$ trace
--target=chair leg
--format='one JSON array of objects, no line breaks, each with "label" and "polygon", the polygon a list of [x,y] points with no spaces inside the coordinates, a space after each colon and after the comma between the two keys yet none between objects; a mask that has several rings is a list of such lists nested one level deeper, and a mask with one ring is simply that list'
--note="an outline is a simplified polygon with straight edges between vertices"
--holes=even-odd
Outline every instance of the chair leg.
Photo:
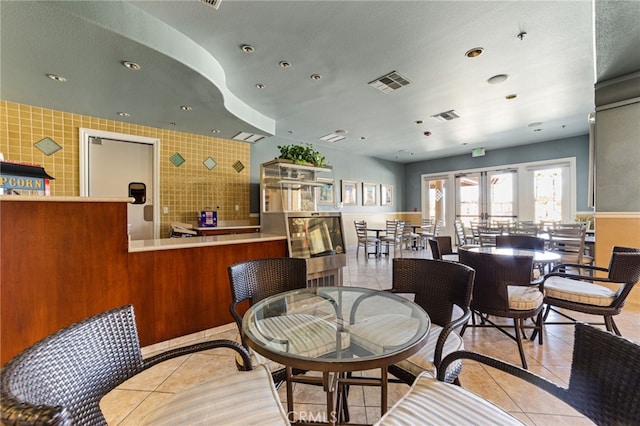
[{"label": "chair leg", "polygon": [[521,338],[521,328],[523,325],[522,319],[514,318],[514,323],[515,335],[518,348],[522,363],[524,369],[528,369],[525,356]]},{"label": "chair leg", "polygon": [[618,328],[613,319],[613,317],[609,316],[604,316],[605,325],[607,330],[610,332],[614,333],[619,336],[621,336],[621,334]]}]

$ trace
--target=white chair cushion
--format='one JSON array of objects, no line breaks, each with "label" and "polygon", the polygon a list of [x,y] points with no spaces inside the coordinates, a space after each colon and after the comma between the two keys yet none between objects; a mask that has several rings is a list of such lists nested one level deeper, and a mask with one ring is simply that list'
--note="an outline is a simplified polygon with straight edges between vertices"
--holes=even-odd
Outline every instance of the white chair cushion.
[{"label": "white chair cushion", "polygon": [[280,401],[269,372],[261,365],[248,372],[240,372],[221,378],[205,382],[188,388],[175,394],[143,420],[145,425],[203,425],[290,425],[286,413]]},{"label": "white chair cushion", "polygon": [[351,336],[351,341],[355,344],[373,353],[379,354],[383,352],[385,346],[397,346],[405,343],[415,335],[419,327],[419,323],[418,319],[396,314],[381,314],[366,319],[348,327],[347,329]]},{"label": "white chair cushion", "polygon": [[530,310],[535,309],[543,303],[543,294],[539,291],[537,287],[527,286],[507,286],[509,302],[509,308],[515,310]]},{"label": "white chair cushion", "polygon": [[[431,324],[426,344],[415,354],[406,359],[399,362],[395,365],[417,376],[424,372],[428,372],[435,378],[437,371],[434,362],[434,358],[437,341],[443,328],[439,325]],[[453,331],[446,339],[443,349],[443,358],[450,353],[459,350],[463,350],[464,346],[462,338]],[[451,370],[460,368],[462,361],[459,360],[449,365],[449,369]]]},{"label": "white chair cushion", "polygon": [[523,425],[518,420],[488,401],[458,386],[438,381],[426,373],[419,376],[409,390],[375,425],[380,426],[384,425],[393,426],[438,425],[455,426],[468,425]]},{"label": "white chair cushion", "polygon": [[[337,338],[337,329],[333,323],[309,314],[293,314],[293,315],[269,317],[258,321],[258,325],[263,335],[277,339],[267,345],[273,349],[307,357],[318,357],[336,350]],[[350,333],[340,332],[340,336],[342,348],[347,348],[350,344]]]},{"label": "white chair cushion", "polygon": [[580,303],[598,306],[610,306],[614,301],[616,297],[616,292],[604,286],[599,285],[583,281],[568,279],[570,278],[556,277],[554,276],[547,279],[544,284],[545,295],[549,297]]}]

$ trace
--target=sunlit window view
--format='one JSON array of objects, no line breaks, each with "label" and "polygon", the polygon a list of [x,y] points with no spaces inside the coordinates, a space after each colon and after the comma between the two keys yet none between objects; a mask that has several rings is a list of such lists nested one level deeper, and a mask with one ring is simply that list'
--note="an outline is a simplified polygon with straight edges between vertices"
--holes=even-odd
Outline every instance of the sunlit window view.
[{"label": "sunlit window view", "polygon": [[459,213],[459,218],[466,227],[470,227],[472,221],[478,221],[480,217],[480,206],[479,202],[480,198],[480,193],[479,176],[475,177],[462,177],[458,179],[459,191],[459,201],[458,205]]},{"label": "sunlit window view", "polygon": [[534,218],[535,222],[546,221],[562,221],[562,172],[561,168],[538,170],[534,172],[534,199],[535,206],[534,210],[535,214]]},{"label": "sunlit window view", "polygon": [[490,216],[496,219],[514,219],[514,207],[515,207],[513,190],[514,186],[514,173],[492,174],[490,184]]}]

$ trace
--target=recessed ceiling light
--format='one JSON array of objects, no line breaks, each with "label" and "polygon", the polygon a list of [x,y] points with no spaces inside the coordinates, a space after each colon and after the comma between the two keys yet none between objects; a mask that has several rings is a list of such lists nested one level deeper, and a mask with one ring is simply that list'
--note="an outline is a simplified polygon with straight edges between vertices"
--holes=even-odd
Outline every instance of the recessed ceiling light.
[{"label": "recessed ceiling light", "polygon": [[117,112],[117,116],[118,115],[122,117],[129,117],[130,115],[129,113],[125,112]]},{"label": "recessed ceiling light", "polygon": [[366,136],[362,136],[358,139],[362,140],[366,140],[367,139]]},{"label": "recessed ceiling light", "polygon": [[490,77],[486,82],[493,85],[503,83],[509,79],[509,75],[507,74],[500,74]]},{"label": "recessed ceiling light", "polygon": [[313,74],[309,77],[313,80],[320,80],[322,77],[318,74]]},{"label": "recessed ceiling light", "polygon": [[256,83],[255,86],[257,89],[261,89],[265,88],[265,85],[261,83]]},{"label": "recessed ceiling light", "polygon": [[61,82],[65,82],[67,81],[65,77],[53,74],[47,74],[47,77],[55,81]]},{"label": "recessed ceiling light", "polygon": [[283,68],[287,68],[291,66],[291,63],[287,61],[283,61],[285,60],[281,61],[280,60],[279,65]]},{"label": "recessed ceiling light", "polygon": [[466,57],[470,58],[474,58],[480,56],[483,52],[483,48],[479,47],[477,47],[467,51],[465,54]]},{"label": "recessed ceiling light", "polygon": [[335,132],[333,133],[340,135],[344,135],[348,133],[348,132],[349,131],[345,130],[339,129],[341,130],[335,130]]},{"label": "recessed ceiling light", "polygon": [[212,129],[211,132],[212,133],[216,134],[221,132],[219,131],[221,130],[216,129]]},{"label": "recessed ceiling light", "polygon": [[537,128],[532,131],[537,132],[539,132],[543,130],[541,128]]},{"label": "recessed ceiling light", "polygon": [[122,63],[124,67],[128,68],[128,69],[136,71],[141,69],[141,67],[139,64],[129,61],[123,61]]},{"label": "recessed ceiling light", "polygon": [[510,94],[506,96],[505,95],[505,99],[509,100],[513,100],[513,99],[517,98],[518,95],[516,94]]},{"label": "recessed ceiling light", "polygon": [[417,120],[416,119],[415,124],[419,124],[417,125],[422,124],[423,124],[423,120]]},{"label": "recessed ceiling light", "polygon": [[255,50],[256,49],[252,46],[247,44],[243,44],[241,47],[241,50],[246,53],[253,53]]},{"label": "recessed ceiling light", "polygon": [[189,106],[184,105],[179,108],[185,111],[192,111],[193,108]]},{"label": "recessed ceiling light", "polygon": [[543,124],[542,122],[533,122],[529,124],[528,127],[537,127]]}]

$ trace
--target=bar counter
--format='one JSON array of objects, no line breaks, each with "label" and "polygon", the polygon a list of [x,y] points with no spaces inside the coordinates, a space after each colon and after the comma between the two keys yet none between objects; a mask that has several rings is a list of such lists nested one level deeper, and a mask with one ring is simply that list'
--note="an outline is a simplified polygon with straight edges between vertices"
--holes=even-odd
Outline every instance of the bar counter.
[{"label": "bar counter", "polygon": [[259,233],[135,241],[129,241],[127,234],[127,199],[98,199],[83,197],[1,196],[0,203],[0,366],[33,343],[65,326],[95,314],[129,303],[134,305],[141,345],[146,346],[232,322],[228,309],[231,297],[227,266],[246,259],[287,256],[286,237]]}]

